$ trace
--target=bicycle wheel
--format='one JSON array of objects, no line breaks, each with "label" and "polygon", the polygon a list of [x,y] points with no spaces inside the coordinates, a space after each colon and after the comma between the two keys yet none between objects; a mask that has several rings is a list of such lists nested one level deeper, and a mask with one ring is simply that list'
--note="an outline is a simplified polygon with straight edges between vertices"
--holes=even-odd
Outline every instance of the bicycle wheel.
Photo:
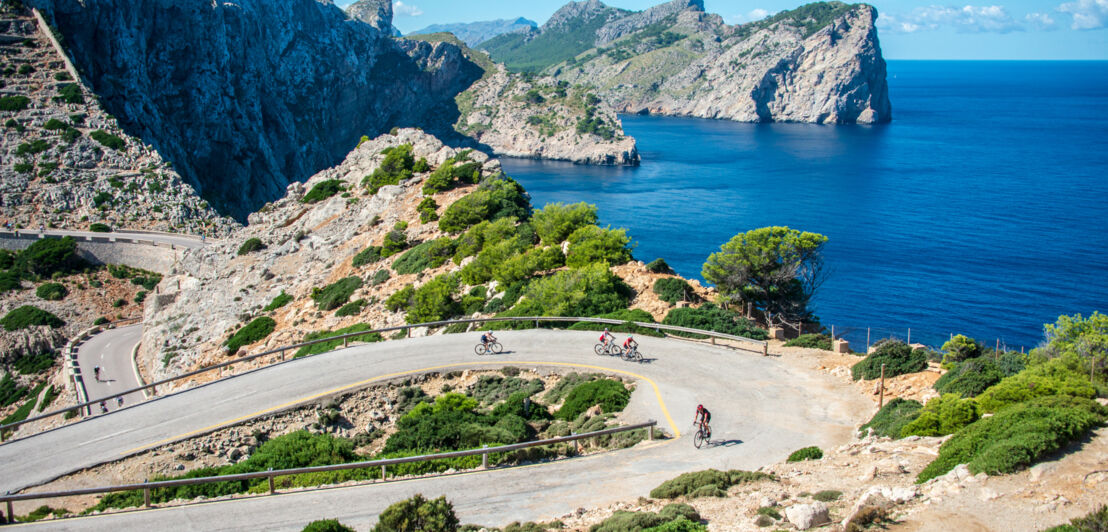
[{"label": "bicycle wheel", "polygon": [[609,348],[603,344],[598,343],[594,347],[594,351],[597,355],[601,355],[602,356],[607,354],[607,349]]},{"label": "bicycle wheel", "polygon": [[491,344],[490,349],[493,353],[499,354],[503,352],[503,348],[502,346],[499,342],[495,342]]},{"label": "bicycle wheel", "polygon": [[478,355],[482,355],[486,354],[487,350],[485,345],[483,344],[477,344],[474,349],[476,354]]},{"label": "bicycle wheel", "polygon": [[702,430],[698,430],[694,436],[694,446],[699,449],[704,442],[704,434]]},{"label": "bicycle wheel", "polygon": [[609,350],[609,354],[612,356],[618,356],[622,357],[623,353],[623,348],[618,345],[612,345]]},{"label": "bicycle wheel", "polygon": [[622,350],[619,354],[620,358],[625,361],[631,361],[633,358],[633,351],[628,349]]}]

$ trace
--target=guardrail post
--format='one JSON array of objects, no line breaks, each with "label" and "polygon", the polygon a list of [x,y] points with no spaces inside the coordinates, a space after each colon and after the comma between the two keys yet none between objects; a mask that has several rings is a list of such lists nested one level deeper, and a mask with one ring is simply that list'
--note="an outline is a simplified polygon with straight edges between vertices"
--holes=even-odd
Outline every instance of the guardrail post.
[{"label": "guardrail post", "polygon": [[275,493],[275,489],[274,478],[272,474],[273,469],[271,466],[268,470],[269,474],[268,479],[269,491],[271,495]]},{"label": "guardrail post", "polygon": [[[484,469],[488,469],[488,454],[487,452],[482,454],[482,468]],[[488,448],[488,444],[484,444],[482,448],[487,449]]]},{"label": "guardrail post", "polygon": [[710,336],[710,342],[712,346],[716,345],[716,339],[713,335],[711,338]]},{"label": "guardrail post", "polygon": [[768,342],[767,342],[763,344],[763,356],[768,356]]},{"label": "guardrail post", "polygon": [[649,441],[653,441],[654,439],[653,432],[654,426],[652,425],[646,428],[647,432],[647,440]]},{"label": "guardrail post", "polygon": [[[143,491],[144,491],[144,507],[149,508],[150,506],[150,498],[151,500],[150,490],[147,486]],[[148,482],[144,480],[144,483]]]},{"label": "guardrail post", "polygon": [[3,430],[0,430],[0,443],[6,442],[5,441],[6,439]]},{"label": "guardrail post", "polygon": [[[580,440],[574,440],[575,450],[579,455],[581,450],[580,445]],[[573,436],[577,436],[575,432],[571,432],[572,437]]]},{"label": "guardrail post", "polygon": [[539,320],[535,320],[535,327],[536,329],[539,328]]},{"label": "guardrail post", "polygon": [[410,334],[411,330],[410,328],[405,328],[406,336],[407,338],[411,338]]},{"label": "guardrail post", "polygon": [[[8,523],[15,523],[15,518],[14,514],[12,501],[8,500],[6,504]],[[6,492],[9,494],[11,492]]]},{"label": "guardrail post", "polygon": [[343,340],[343,347],[346,348],[348,347],[348,337],[344,337]]},{"label": "guardrail post", "polygon": [[387,480],[387,468],[386,464],[381,466],[381,470],[382,482],[388,481]]}]

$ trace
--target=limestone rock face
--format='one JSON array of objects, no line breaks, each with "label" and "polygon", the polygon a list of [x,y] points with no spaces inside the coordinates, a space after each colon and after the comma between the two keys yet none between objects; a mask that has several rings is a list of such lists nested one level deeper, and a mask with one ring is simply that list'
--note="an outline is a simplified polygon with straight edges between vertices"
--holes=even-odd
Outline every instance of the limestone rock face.
[{"label": "limestone rock face", "polygon": [[610,22],[597,31],[596,46],[603,46],[652,24],[659,23],[686,10],[704,11],[703,0],[673,0],[664,4],[652,7],[644,11]]},{"label": "limestone rock face", "polygon": [[346,12],[349,17],[366,23],[389,35],[399,35],[399,32],[392,26],[393,14],[392,0],[360,0],[347,7]]},{"label": "limestone rock face", "polygon": [[[619,112],[684,116],[752,122],[806,122],[826,124],[888,122],[892,117],[886,77],[886,64],[882,56],[875,24],[877,13],[873,7],[861,3],[846,9],[822,25],[801,8],[793,18],[734,26],[725,25],[719,16],[705,13],[693,2],[678,2],[656,7],[669,9],[659,22],[668,36],[650,37],[627,30],[641,25],[649,11],[611,22],[598,32],[597,47],[573,60],[549,67],[546,71],[560,80],[594,87]],[[673,8],[688,4],[675,14]]]},{"label": "limestone rock face", "polygon": [[[583,88],[561,87],[551,77],[528,81],[522,77],[501,70],[495,74],[479,81],[458,99],[462,102],[462,116],[456,126],[457,130],[491,149],[496,154],[517,157],[563,160],[586,164],[613,165],[638,165],[640,160],[635,139],[624,134],[620,120],[613,109],[601,100],[589,105],[585,101],[592,92]],[[594,132],[582,132],[578,130],[579,121],[586,120],[599,120],[602,125]]]},{"label": "limestone rock face", "polygon": [[[394,127],[409,125],[448,132],[456,119],[453,98],[482,75],[481,69],[443,43],[428,47],[403,45],[374,26],[350,18],[332,3],[313,0],[228,0],[216,2],[182,2],[174,0],[31,0],[61,32],[75,63],[108,112],[116,116],[126,132],[154,146],[197,191],[223,211],[243,218],[263,203],[282,196],[287,185],[340,162],[362,135],[375,136]],[[374,2],[362,7],[387,15],[388,2]]]}]

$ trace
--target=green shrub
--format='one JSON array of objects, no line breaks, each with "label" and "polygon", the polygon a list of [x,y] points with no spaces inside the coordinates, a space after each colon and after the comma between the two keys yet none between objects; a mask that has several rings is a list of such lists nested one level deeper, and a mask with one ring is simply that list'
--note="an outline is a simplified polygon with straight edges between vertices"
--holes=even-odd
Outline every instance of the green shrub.
[{"label": "green shrub", "polygon": [[101,208],[114,202],[114,198],[111,193],[106,191],[102,191],[93,196],[93,202],[96,207]]},{"label": "green shrub", "polygon": [[268,247],[258,238],[250,238],[243,243],[237,251],[237,255],[240,256],[245,255],[252,252],[266,249]]},{"label": "green shrub", "polygon": [[1067,359],[1059,358],[1031,366],[1015,375],[1005,378],[978,396],[977,401],[982,412],[996,412],[1008,406],[1040,397],[1059,395],[1064,396],[1090,398],[1096,397],[1096,390],[1085,374],[1075,373],[1073,368],[1067,365]]},{"label": "green shrub", "polygon": [[88,134],[91,138],[106,147],[114,150],[121,151],[125,146],[125,141],[121,138],[115,135],[106,132],[102,130],[96,130]]},{"label": "green shrub", "polygon": [[73,83],[59,85],[57,88],[58,90],[58,95],[53,98],[54,101],[72,104],[81,104],[85,103],[83,94],[79,86]]},{"label": "green shrub", "polygon": [[413,285],[407,285],[388,297],[385,302],[385,307],[392,312],[396,312],[407,309],[413,302],[413,298],[415,293],[415,289]]},{"label": "green shrub", "polygon": [[264,339],[275,330],[276,325],[276,321],[269,317],[264,316],[256,318],[238,331],[227,340],[224,344],[227,348],[229,356],[237,353],[241,347],[256,343]]},{"label": "green shrub", "polygon": [[832,350],[832,342],[830,336],[823,334],[804,334],[788,341],[784,345],[787,347],[798,347],[814,349]]},{"label": "green shrub", "polygon": [[579,322],[570,326],[568,330],[584,330],[601,331],[606,328],[611,332],[628,333],[634,335],[658,337],[664,337],[664,334],[654,329],[638,326],[634,322],[649,323],[654,323],[653,316],[644,310],[638,309],[629,310],[625,309],[619,311],[599,315],[594,317],[601,318],[623,320],[623,323],[614,325],[608,324],[585,322]]},{"label": "green shrub", "polygon": [[944,344],[941,348],[945,353],[943,360],[944,364],[955,363],[974,358],[980,357],[983,352],[983,346],[975,340],[960,334],[953,337]]},{"label": "green shrub", "polygon": [[426,223],[436,221],[440,218],[437,213],[438,206],[437,202],[432,197],[425,197],[416,208],[420,215],[420,223]]},{"label": "green shrub", "polygon": [[543,245],[556,246],[568,239],[571,234],[583,227],[595,225],[598,219],[596,206],[582,202],[577,204],[566,205],[559,203],[548,204],[541,209],[534,212],[532,224]]},{"label": "green shrub", "polygon": [[372,532],[455,532],[458,528],[459,522],[453,510],[453,506],[443,496],[433,500],[427,500],[421,494],[417,494],[411,498],[391,505],[379,515],[379,521]]},{"label": "green shrub", "polygon": [[819,447],[813,446],[800,449],[791,453],[787,459],[787,462],[798,462],[808,460],[820,460],[823,456],[823,452]]},{"label": "green shrub", "polygon": [[[668,312],[662,323],[670,325],[699,329],[745,337],[760,340],[768,339],[768,333],[740,315],[712,304],[707,303],[697,308],[674,308]],[[704,336],[692,333],[672,332],[673,335],[695,338],[705,338]]]},{"label": "green shrub", "polygon": [[956,394],[945,394],[940,397],[931,399],[924,407],[917,418],[902,428],[900,436],[904,437],[912,435],[925,436],[942,436],[954,433],[977,420],[979,416],[976,403],[971,399],[962,399]]},{"label": "green shrub", "polygon": [[90,225],[89,229],[91,232],[104,233],[111,233],[111,227],[105,224],[101,223],[94,223]]},{"label": "green shrub", "polygon": [[43,128],[46,130],[52,131],[63,130],[70,126],[65,122],[55,118],[51,118],[44,123]]},{"label": "green shrub", "polygon": [[482,375],[476,382],[468,387],[467,394],[477,400],[482,405],[492,405],[522,391],[525,397],[530,397],[544,390],[545,387],[541,379],[528,380],[515,377],[505,377],[497,375]]},{"label": "green shrub", "polygon": [[369,304],[365,299],[359,299],[346,304],[338,309],[335,314],[336,317],[345,317],[357,315],[361,313],[365,306]]},{"label": "green shrub", "polygon": [[835,501],[841,498],[843,492],[836,490],[822,490],[812,495],[812,499],[823,502],[830,502]]},{"label": "green shrub", "polygon": [[323,288],[313,288],[311,296],[316,303],[318,308],[323,311],[328,311],[338,308],[347,303],[354,292],[363,286],[363,280],[359,277],[352,276],[341,279]]},{"label": "green shrub", "polygon": [[[383,337],[378,333],[369,333],[353,336],[345,340],[339,339],[318,343],[300,348],[294,357],[300,357],[324,353],[335,350],[340,346],[357,342],[372,343],[383,341]],[[313,332],[305,335],[303,342],[309,342],[315,340],[365,331],[369,331],[374,328],[367,324],[357,324],[333,331],[326,330]]]},{"label": "green shrub", "polygon": [[923,482],[947,473],[957,465],[966,463],[973,474],[984,472],[990,475],[1010,473],[1031,465],[1083,438],[1093,429],[1103,424],[1108,417],[1108,409],[1089,399],[1062,396],[1042,397],[1006,408],[987,418],[983,418],[958,432],[941,446],[938,457],[918,474],[917,482]]},{"label": "green shrub", "polygon": [[774,476],[766,473],[731,470],[726,472],[713,469],[708,470],[685,473],[664,482],[650,492],[650,497],[660,499],[671,499],[692,494],[706,487],[711,487],[724,492],[732,486],[748,482],[754,482],[764,480],[776,480]]},{"label": "green shrub", "polygon": [[28,174],[34,172],[34,164],[30,162],[20,162],[13,165],[13,170],[18,173]]},{"label": "green shrub", "polygon": [[382,257],[381,253],[383,249],[379,246],[370,246],[360,252],[354,256],[352,263],[353,267],[359,267],[378,262]]},{"label": "green shrub", "polygon": [[416,289],[412,295],[407,314],[406,321],[411,324],[446,320],[460,315],[462,309],[459,303],[453,297],[458,288],[458,282],[455,275],[447,274],[435,278]]},{"label": "green shrub", "polygon": [[289,303],[293,301],[293,297],[287,294],[283,289],[281,293],[268,303],[263,309],[264,312],[271,312],[285,306]]},{"label": "green shrub", "polygon": [[776,508],[768,506],[764,506],[757,509],[756,514],[778,520],[782,518],[781,514],[777,510]]},{"label": "green shrub", "polygon": [[635,512],[622,510],[618,510],[610,517],[600,523],[594,525],[588,530],[591,532],[638,532],[665,524],[666,520],[659,515],[651,512]]},{"label": "green shrub", "polygon": [[1010,351],[1001,354],[996,361],[997,369],[1002,373],[1004,377],[1009,377],[1022,371],[1026,368],[1028,357],[1020,353]]},{"label": "green shrub", "polygon": [[941,394],[954,393],[964,397],[975,397],[1003,379],[1005,375],[999,370],[993,360],[986,357],[978,357],[957,362],[953,362],[950,370],[938,379],[932,387]]},{"label": "green shrub", "polygon": [[57,273],[65,274],[78,272],[87,267],[88,263],[77,255],[77,242],[71,237],[64,237],[60,239],[48,238],[37,240],[17,255],[12,268],[17,271],[28,273],[44,277],[50,277]]},{"label": "green shrub", "polygon": [[51,282],[41,284],[36,290],[36,296],[45,300],[56,301],[64,299],[68,293],[67,289],[63,284],[52,282]]},{"label": "green shrub", "polygon": [[630,248],[630,238],[626,236],[626,230],[622,229],[614,230],[601,228],[594,225],[587,225],[575,230],[568,238],[570,245],[567,253],[566,264],[574,269],[594,263],[606,263],[610,265],[620,265],[632,260]]},{"label": "green shrub", "polygon": [[10,374],[6,373],[0,379],[0,407],[8,407],[26,396],[29,390],[25,387],[17,384]]},{"label": "green shrub", "polygon": [[523,293],[521,301],[509,312],[504,316],[592,316],[618,311],[626,308],[630,301],[632,291],[622,280],[610,272],[609,268],[603,264],[596,264],[577,269],[560,271],[529,283]]},{"label": "green shrub", "polygon": [[653,286],[653,290],[660,299],[674,305],[679,301],[687,301],[694,302],[698,300],[696,294],[690,285],[685,280],[674,277],[672,278],[660,278],[656,280]]},{"label": "green shrub", "polygon": [[50,368],[55,364],[57,357],[55,353],[49,352],[45,352],[35,355],[25,355],[18,358],[14,361],[13,366],[19,373],[26,375],[38,374]]},{"label": "green shrub", "polygon": [[8,96],[0,97],[0,111],[5,111],[16,112],[24,110],[29,106],[30,100],[28,97],[20,95],[15,95],[13,96]]},{"label": "green shrub", "polygon": [[44,395],[37,408],[37,412],[42,412],[53,403],[53,402],[60,394],[58,390],[51,384],[47,389]]},{"label": "green shrub", "polygon": [[338,520],[332,519],[325,520],[317,520],[310,523],[301,531],[303,532],[355,532],[355,529],[341,524]]},{"label": "green shrub", "polygon": [[1084,516],[1072,519],[1069,524],[1052,527],[1042,532],[1103,532],[1108,531],[1108,506],[1102,505],[1099,509],[1095,510]]},{"label": "green shrub", "polygon": [[52,147],[51,143],[41,139],[37,139],[30,142],[21,143],[16,150],[16,155],[23,156],[35,155],[47,151]]},{"label": "green shrub", "polygon": [[322,181],[316,184],[301,200],[304,203],[317,203],[333,196],[344,190],[344,181],[336,179]]},{"label": "green shrub", "polygon": [[646,269],[650,272],[660,274],[674,275],[675,272],[664,259],[658,258],[646,265]]},{"label": "green shrub", "polygon": [[407,249],[408,245],[407,236],[402,230],[394,230],[387,233],[382,244],[380,254],[382,258],[386,258]]},{"label": "green shrub", "polygon": [[81,137],[82,133],[78,129],[70,127],[65,130],[61,135],[61,139],[68,144],[74,143],[77,139]]},{"label": "green shrub", "polygon": [[410,179],[413,175],[412,170],[414,166],[414,160],[412,154],[412,147],[409,143],[399,146],[385,149],[382,153],[386,156],[379,167],[370,175],[363,178],[363,183],[368,189],[371,194],[376,194],[381,187],[388,185],[397,185],[401,180]]},{"label": "green shrub", "polygon": [[39,384],[27,394],[28,400],[15,411],[0,421],[0,425],[4,425],[12,423],[16,423],[25,420],[33,410],[38,397],[47,383],[43,382]]},{"label": "green shrub", "polygon": [[0,271],[0,294],[8,291],[21,290],[22,286],[20,275],[14,271]]},{"label": "green shrub", "polygon": [[13,331],[36,326],[48,326],[52,328],[59,328],[65,325],[64,321],[51,313],[33,306],[24,305],[12,310],[0,319],[0,324],[8,331]]},{"label": "green shrub", "polygon": [[917,401],[898,398],[894,398],[880,409],[869,422],[861,426],[859,430],[860,434],[865,436],[867,429],[873,429],[874,434],[884,437],[897,438],[901,437],[903,427],[915,420],[923,409],[923,405]]},{"label": "green shrub", "polygon": [[612,413],[622,411],[628,403],[631,394],[621,382],[609,379],[602,379],[581,384],[572,389],[567,395],[564,403],[555,415],[558,419],[573,420],[594,405],[600,405],[602,413]]},{"label": "green shrub", "polygon": [[494,221],[502,218],[513,217],[523,221],[530,218],[530,203],[527,195],[522,186],[510,178],[501,175],[483,181],[478,189],[447,207],[439,221],[439,227],[442,231],[450,233],[459,233],[482,221]]},{"label": "green shrub", "polygon": [[893,339],[886,339],[877,343],[873,352],[864,359],[852,366],[852,376],[854,380],[864,379],[869,381],[881,377],[881,365],[885,365],[885,378],[922,371],[927,368],[927,356],[924,350],[913,350],[912,347],[902,341]]},{"label": "green shrub", "polygon": [[392,268],[399,274],[411,274],[418,273],[426,269],[440,266],[452,257],[454,253],[453,241],[449,238],[441,238],[419,244],[406,252],[393,262]]}]

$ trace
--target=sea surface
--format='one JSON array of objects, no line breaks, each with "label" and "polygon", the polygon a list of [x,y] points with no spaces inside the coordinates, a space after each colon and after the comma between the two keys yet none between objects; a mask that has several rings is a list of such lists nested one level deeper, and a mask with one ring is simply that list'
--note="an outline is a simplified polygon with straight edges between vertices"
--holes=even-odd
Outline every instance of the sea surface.
[{"label": "sea surface", "polygon": [[662,257],[683,276],[700,278],[704,260],[735,234],[763,226],[784,225],[829,236],[824,255],[831,274],[816,296],[815,311],[824,325],[846,334],[856,349],[866,341],[867,327],[873,340],[894,335],[938,346],[952,334],[965,333],[985,343],[1030,348],[1041,342],[1043,324],[1054,322],[1059,315],[1108,311],[1108,62],[1009,62],[889,61],[889,79],[894,122],[878,126],[824,126],[800,124],[747,124],[709,120],[638,116],[622,116],[626,132],[637,138],[643,164],[637,168],[607,168],[505,158],[505,170],[529,190],[535,204],[584,201],[598,205],[601,223],[629,229],[639,261]]}]

